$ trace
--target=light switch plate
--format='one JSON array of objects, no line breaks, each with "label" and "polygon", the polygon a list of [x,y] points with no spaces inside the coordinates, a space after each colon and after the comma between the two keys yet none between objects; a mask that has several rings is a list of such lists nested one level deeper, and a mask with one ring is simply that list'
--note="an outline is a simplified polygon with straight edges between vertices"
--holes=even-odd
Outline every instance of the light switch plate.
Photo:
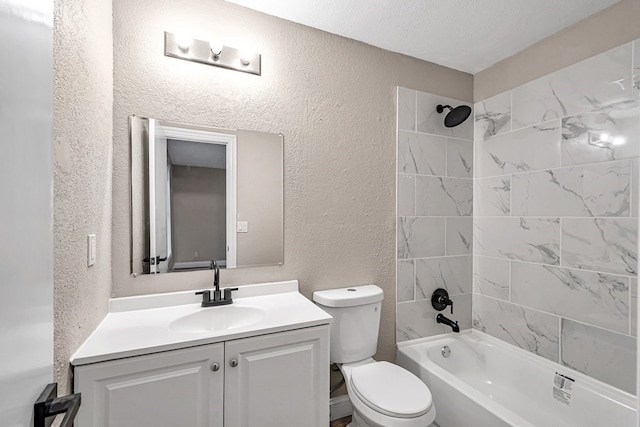
[{"label": "light switch plate", "polygon": [[238,221],[237,224],[237,232],[240,233],[247,233],[248,231],[248,222],[246,221]]},{"label": "light switch plate", "polygon": [[96,260],[96,235],[94,234],[89,234],[87,237],[87,266],[91,266],[95,264]]}]

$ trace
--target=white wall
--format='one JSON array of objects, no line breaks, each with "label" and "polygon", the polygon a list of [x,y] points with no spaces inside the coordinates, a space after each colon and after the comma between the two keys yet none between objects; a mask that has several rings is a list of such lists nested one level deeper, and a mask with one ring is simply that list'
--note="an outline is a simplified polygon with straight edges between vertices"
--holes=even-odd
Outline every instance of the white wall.
[{"label": "white wall", "polygon": [[[69,358],[103,318],[107,311],[111,287],[111,261],[112,127],[113,84],[112,65],[112,0],[54,0],[54,211],[54,264],[55,310],[54,335],[55,377],[62,391],[70,391]],[[86,259],[87,233],[97,235],[97,260],[94,266],[88,268]]]},{"label": "white wall", "polygon": [[52,123],[52,5],[45,2],[28,2],[28,6],[12,1],[0,0],[0,55],[2,62],[0,69],[0,137],[2,152],[2,163],[0,170],[0,292],[0,422],[3,426],[20,427],[32,426],[33,403],[46,385],[52,381],[53,349],[53,245],[52,186],[53,182]]}]

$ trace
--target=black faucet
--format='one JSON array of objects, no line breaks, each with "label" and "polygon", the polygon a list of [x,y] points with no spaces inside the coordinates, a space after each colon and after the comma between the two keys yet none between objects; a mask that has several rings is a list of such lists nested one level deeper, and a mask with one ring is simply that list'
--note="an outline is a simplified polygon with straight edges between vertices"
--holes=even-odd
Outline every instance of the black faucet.
[{"label": "black faucet", "polygon": [[201,307],[209,307],[223,305],[227,305],[232,303],[232,292],[238,290],[238,288],[229,288],[223,289],[223,294],[221,291],[219,285],[219,268],[215,260],[211,260],[210,269],[214,270],[214,285],[213,298],[211,298],[211,290],[205,290],[196,292],[196,295],[202,295],[202,300]]},{"label": "black faucet", "polygon": [[436,315],[436,322],[444,324],[450,326],[455,333],[459,333],[460,329],[459,328],[458,323],[456,320],[455,322],[449,319],[440,313]]}]

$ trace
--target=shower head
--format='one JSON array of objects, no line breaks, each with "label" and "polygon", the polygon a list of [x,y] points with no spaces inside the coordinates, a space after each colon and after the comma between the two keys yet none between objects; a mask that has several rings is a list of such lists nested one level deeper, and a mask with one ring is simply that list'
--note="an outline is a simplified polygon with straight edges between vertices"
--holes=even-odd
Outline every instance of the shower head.
[{"label": "shower head", "polygon": [[462,105],[454,108],[448,105],[438,105],[436,109],[438,113],[442,113],[444,110],[444,108],[448,108],[450,111],[445,117],[444,123],[446,127],[454,127],[459,125],[462,123],[468,118],[472,111],[470,107],[465,105]]}]

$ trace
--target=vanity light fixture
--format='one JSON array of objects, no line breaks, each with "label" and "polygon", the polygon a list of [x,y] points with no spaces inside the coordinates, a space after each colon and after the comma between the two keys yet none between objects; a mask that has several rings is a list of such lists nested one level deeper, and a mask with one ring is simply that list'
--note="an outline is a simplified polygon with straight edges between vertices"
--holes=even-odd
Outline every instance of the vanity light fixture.
[{"label": "vanity light fixture", "polygon": [[194,39],[186,39],[174,33],[165,32],[165,56],[211,65],[258,75],[261,75],[261,55],[259,54],[237,49],[232,47],[225,46],[216,41],[205,41]]}]

